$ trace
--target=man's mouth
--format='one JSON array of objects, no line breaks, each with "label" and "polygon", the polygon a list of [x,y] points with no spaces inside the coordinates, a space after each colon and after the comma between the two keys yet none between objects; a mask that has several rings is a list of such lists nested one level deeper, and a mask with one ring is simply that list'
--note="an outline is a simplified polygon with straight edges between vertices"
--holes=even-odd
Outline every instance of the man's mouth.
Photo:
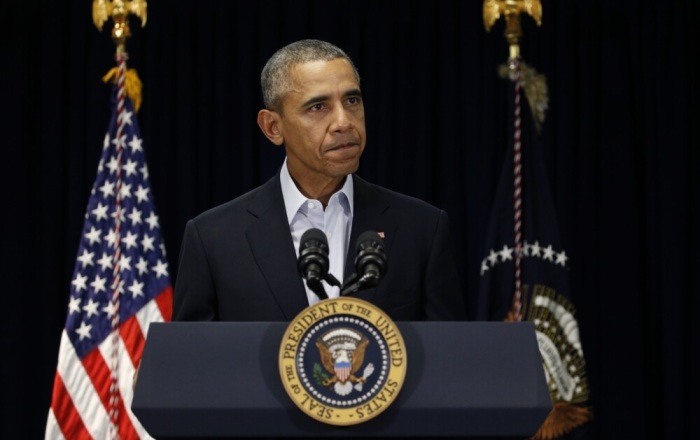
[{"label": "man's mouth", "polygon": [[326,151],[334,151],[346,149],[358,146],[359,144],[356,142],[345,142],[343,143],[337,144],[327,149]]}]

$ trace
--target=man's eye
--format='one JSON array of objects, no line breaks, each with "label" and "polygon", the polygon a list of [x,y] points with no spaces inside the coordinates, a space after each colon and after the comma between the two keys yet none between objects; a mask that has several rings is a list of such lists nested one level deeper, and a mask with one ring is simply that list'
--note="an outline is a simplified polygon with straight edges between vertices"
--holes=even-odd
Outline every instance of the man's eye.
[{"label": "man's eye", "polygon": [[324,105],[319,103],[320,104],[315,104],[310,107],[310,110],[315,111],[319,111],[323,109],[324,107]]},{"label": "man's eye", "polygon": [[348,101],[348,104],[354,105],[359,103],[360,102],[360,98],[358,97],[349,97],[347,101]]}]

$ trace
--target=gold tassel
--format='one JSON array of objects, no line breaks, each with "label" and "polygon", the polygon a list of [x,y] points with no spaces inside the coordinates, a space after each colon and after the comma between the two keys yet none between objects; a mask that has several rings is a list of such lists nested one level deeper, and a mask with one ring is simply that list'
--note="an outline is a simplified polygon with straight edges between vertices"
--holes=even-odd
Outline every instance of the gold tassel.
[{"label": "gold tassel", "polygon": [[552,440],[565,434],[591,420],[593,416],[589,408],[581,407],[571,404],[563,402],[555,402],[552,409],[543,423],[531,440]]},{"label": "gold tassel", "polygon": [[[142,102],[142,83],[135,69],[130,68],[125,71],[124,85],[126,94],[131,100],[134,106],[135,111],[138,112]],[[109,82],[116,83],[118,76],[118,67],[113,67],[102,79],[105,83]]]},{"label": "gold tassel", "polygon": [[[531,111],[538,134],[544,121],[549,104],[548,89],[545,76],[539,73],[533,68],[521,61],[520,64],[520,82],[523,89]],[[512,73],[507,63],[499,66],[498,70],[499,76],[513,80]]]}]

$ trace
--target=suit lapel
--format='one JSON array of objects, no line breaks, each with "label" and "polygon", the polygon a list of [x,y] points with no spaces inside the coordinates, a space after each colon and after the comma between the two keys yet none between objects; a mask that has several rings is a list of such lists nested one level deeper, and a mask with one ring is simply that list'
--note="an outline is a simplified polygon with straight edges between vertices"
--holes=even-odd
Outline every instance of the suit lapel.
[{"label": "suit lapel", "polygon": [[[250,225],[246,231],[246,236],[252,253],[272,293],[283,312],[287,320],[291,320],[302,310],[309,305],[302,279],[297,270],[297,259],[284,206],[279,177],[279,174],[266,183],[248,208],[249,212],[259,220]],[[251,292],[251,294],[260,294],[260,292]]]},{"label": "suit lapel", "polygon": [[[390,216],[384,215],[389,208],[388,202],[367,182],[353,174],[354,212],[351,233],[345,267],[345,281],[349,278],[351,274],[355,272],[356,244],[358,237],[364,232],[370,230],[384,234],[385,253],[389,255],[393,238],[395,234],[396,224],[390,220]],[[354,296],[370,301],[374,298],[377,289],[370,289],[363,292],[357,292]]]}]

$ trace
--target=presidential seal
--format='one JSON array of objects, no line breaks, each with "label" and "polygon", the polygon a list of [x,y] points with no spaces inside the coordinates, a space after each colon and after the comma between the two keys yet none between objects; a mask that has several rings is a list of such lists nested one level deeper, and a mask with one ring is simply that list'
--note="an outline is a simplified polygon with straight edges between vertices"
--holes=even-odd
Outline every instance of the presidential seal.
[{"label": "presidential seal", "polygon": [[381,310],[368,302],[349,296],[325,300],[307,308],[292,320],[284,333],[279,352],[279,367],[281,379],[285,389],[292,400],[304,413],[323,423],[342,426],[362,423],[375,417],[385,410],[394,402],[404,382],[407,360],[404,341],[395,323]]}]

